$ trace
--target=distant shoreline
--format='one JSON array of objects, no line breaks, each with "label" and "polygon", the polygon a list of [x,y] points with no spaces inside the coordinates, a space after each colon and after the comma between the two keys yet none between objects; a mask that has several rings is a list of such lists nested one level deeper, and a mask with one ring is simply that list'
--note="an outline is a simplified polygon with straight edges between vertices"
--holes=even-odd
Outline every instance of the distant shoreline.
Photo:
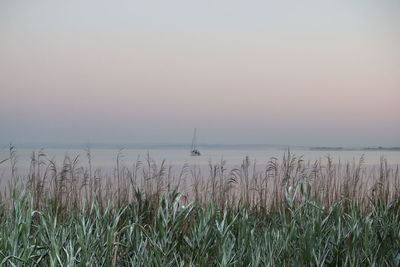
[{"label": "distant shoreline", "polygon": [[384,147],[378,146],[380,147],[374,147],[358,148],[354,148],[336,147],[311,147],[310,150],[315,151],[400,151],[400,147]]},{"label": "distant shoreline", "polygon": [[[282,145],[262,144],[199,144],[199,149],[210,150],[281,150],[283,151],[289,149],[294,151],[297,150],[324,151],[400,151],[400,147],[384,147],[380,146],[374,147],[351,147],[311,146]],[[93,149],[130,149],[153,150],[169,150],[171,149],[186,150],[190,148],[190,144],[159,144],[155,143],[143,144],[112,144],[90,143],[72,144],[68,145],[62,144],[49,144],[45,145],[41,144],[17,144],[13,144],[18,149],[42,149],[40,148],[49,149],[84,149],[88,148]],[[0,149],[8,149],[10,145],[6,144],[0,145]]]}]

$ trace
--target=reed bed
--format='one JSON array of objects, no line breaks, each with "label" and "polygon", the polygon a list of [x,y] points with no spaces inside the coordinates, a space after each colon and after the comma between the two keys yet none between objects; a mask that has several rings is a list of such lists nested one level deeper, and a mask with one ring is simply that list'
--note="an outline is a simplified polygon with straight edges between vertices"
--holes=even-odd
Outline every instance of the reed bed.
[{"label": "reed bed", "polygon": [[26,177],[18,177],[16,170],[16,151],[11,145],[9,159],[1,163],[10,165],[9,184],[2,190],[0,210],[0,265],[13,266],[199,266],[399,266],[400,262],[400,187],[398,166],[389,166],[383,157],[379,166],[363,166],[363,158],[353,162],[335,163],[328,157],[325,164],[318,162],[307,162],[287,151],[281,159],[271,158],[260,172],[248,157],[244,159],[240,167],[228,170],[224,161],[215,164],[210,163],[207,169],[185,165],[177,172],[163,162],[157,164],[148,155],[144,161],[137,160],[129,166],[121,162],[122,152],[118,152],[113,175],[104,175],[101,170],[93,170],[90,149],[86,151],[89,166],[80,166],[79,157],[70,158],[66,156],[61,165],[47,159],[43,149],[32,154],[30,169]]}]

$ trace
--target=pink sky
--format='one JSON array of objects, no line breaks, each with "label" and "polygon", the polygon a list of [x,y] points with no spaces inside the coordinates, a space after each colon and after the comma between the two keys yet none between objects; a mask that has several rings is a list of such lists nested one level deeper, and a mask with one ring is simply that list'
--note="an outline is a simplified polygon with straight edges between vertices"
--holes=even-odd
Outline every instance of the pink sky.
[{"label": "pink sky", "polygon": [[226,1],[204,1],[200,3],[177,1],[142,3],[132,1],[112,3],[70,1],[56,4],[51,1],[36,1],[31,3],[3,0],[0,5],[0,143],[17,142],[74,142],[141,143],[146,142],[189,143],[194,126],[199,129],[201,143],[258,143],[312,145],[400,145],[400,24],[400,5],[394,1],[360,1],[356,2],[338,1],[334,3],[283,1],[253,3]]}]

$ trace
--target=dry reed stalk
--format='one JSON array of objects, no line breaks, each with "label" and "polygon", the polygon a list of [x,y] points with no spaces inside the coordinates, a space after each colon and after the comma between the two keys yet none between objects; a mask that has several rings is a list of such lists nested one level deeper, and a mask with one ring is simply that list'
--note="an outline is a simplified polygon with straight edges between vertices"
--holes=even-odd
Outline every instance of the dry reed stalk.
[{"label": "dry reed stalk", "polygon": [[[183,192],[182,203],[195,202],[201,204],[213,203],[222,208],[226,206],[245,205],[258,210],[273,211],[279,210],[285,202],[288,193],[292,195],[293,205],[304,202],[305,195],[294,194],[294,190],[300,186],[304,190],[311,190],[308,197],[313,200],[318,200],[327,208],[342,199],[346,204],[357,203],[367,210],[374,202],[386,205],[399,198],[400,194],[399,166],[391,166],[382,158],[379,165],[375,168],[364,165],[364,158],[346,164],[336,163],[328,156],[325,164],[320,160],[313,163],[305,163],[303,159],[294,155],[289,151],[284,154],[282,160],[271,158],[266,164],[264,170],[257,170],[255,161],[253,162],[246,156],[239,168],[227,169],[224,159],[216,164],[209,163],[208,167],[209,171],[208,176],[204,176],[200,167],[184,165],[179,174],[175,175],[171,166],[166,166],[164,160],[158,166],[148,154],[144,164],[138,159],[129,168],[124,165],[122,152],[118,152],[114,175],[110,177],[98,169],[93,171],[91,153],[89,147],[86,151],[88,159],[88,167],[80,166],[78,155],[72,158],[66,155],[60,168],[53,160],[47,160],[43,150],[32,154],[30,168],[27,176],[26,187],[32,194],[34,209],[44,205],[50,205],[54,208],[69,211],[79,208],[92,206],[95,201],[103,208],[107,199],[111,199],[113,206],[120,206],[124,204],[137,201],[137,191],[155,207],[165,193],[175,191]],[[16,178],[16,155],[14,147],[10,146],[11,170],[9,192],[3,193],[2,200],[11,199],[13,184]]]}]

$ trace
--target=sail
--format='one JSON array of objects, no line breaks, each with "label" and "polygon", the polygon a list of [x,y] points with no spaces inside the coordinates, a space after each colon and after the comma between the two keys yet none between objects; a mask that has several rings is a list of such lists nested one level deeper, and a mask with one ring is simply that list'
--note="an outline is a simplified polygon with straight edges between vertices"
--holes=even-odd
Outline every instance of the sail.
[{"label": "sail", "polygon": [[191,155],[194,156],[200,156],[200,152],[197,148],[196,132],[196,128],[195,127],[192,141],[191,150]]},{"label": "sail", "polygon": [[195,127],[194,132],[192,142],[191,150],[193,151],[194,150],[197,148],[196,137],[196,129]]}]

